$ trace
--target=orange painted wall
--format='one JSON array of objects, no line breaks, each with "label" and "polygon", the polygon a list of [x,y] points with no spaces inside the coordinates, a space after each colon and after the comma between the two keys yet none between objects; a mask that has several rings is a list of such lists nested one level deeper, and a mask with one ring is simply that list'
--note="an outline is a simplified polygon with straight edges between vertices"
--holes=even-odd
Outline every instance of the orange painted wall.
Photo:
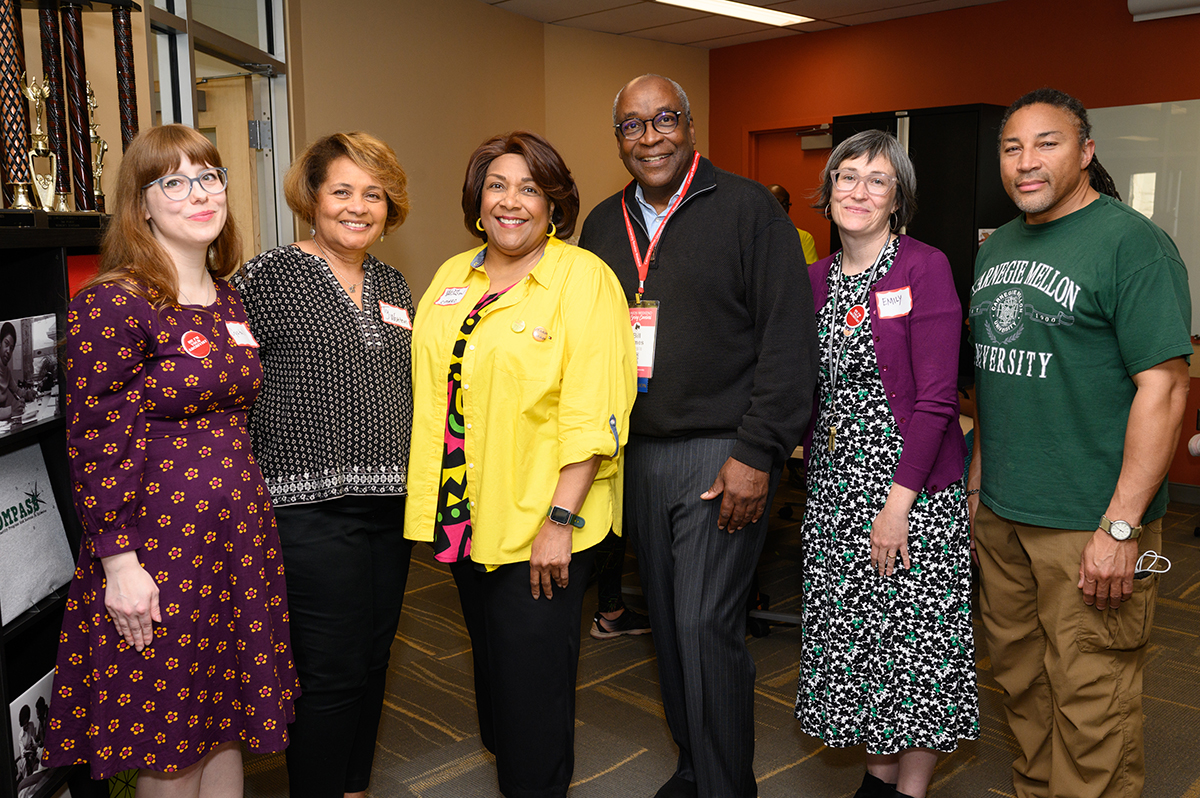
[{"label": "orange painted wall", "polygon": [[[1200,38],[1200,14],[1134,24],[1125,0],[1006,0],[998,3],[712,50],[710,54],[710,152],[706,154],[721,168],[756,177],[750,144],[753,131],[778,130],[828,122],[836,115],[983,102],[1006,105],[1030,89],[1051,85],[1078,96],[1089,108],[1200,98],[1200,71],[1192,58]],[[787,186],[793,195],[793,217],[797,222],[797,187]]]}]

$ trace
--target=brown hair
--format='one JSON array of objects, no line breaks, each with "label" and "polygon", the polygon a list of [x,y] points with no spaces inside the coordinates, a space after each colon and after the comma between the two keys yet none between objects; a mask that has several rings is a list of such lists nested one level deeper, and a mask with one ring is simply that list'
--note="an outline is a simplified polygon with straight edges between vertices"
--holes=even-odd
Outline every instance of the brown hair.
[{"label": "brown hair", "polygon": [[[109,222],[101,245],[99,273],[85,284],[84,289],[108,282],[126,282],[129,290],[148,299],[156,306],[177,302],[177,275],[169,254],[156,240],[146,217],[145,186],[152,181],[176,171],[185,158],[195,164],[222,167],[221,158],[215,146],[199,132],[185,125],[172,124],[147,129],[137,136],[125,153],[119,169]],[[225,226],[209,247],[207,268],[214,278],[224,278],[236,271],[242,261],[241,238],[232,214],[227,212]]]},{"label": "brown hair", "polygon": [[524,158],[538,187],[554,204],[551,220],[556,229],[556,238],[567,239],[572,235],[579,211],[579,196],[577,187],[569,169],[555,148],[539,135],[521,130],[492,137],[479,146],[469,159],[462,192],[462,203],[465,225],[471,234],[487,242],[487,235],[475,226],[480,217],[482,192],[488,168],[494,159],[504,154],[518,154]]},{"label": "brown hair", "polygon": [[407,177],[392,148],[377,137],[362,131],[330,134],[313,142],[296,158],[286,174],[284,188],[287,203],[294,213],[310,225],[314,223],[318,201],[317,194],[327,176],[329,165],[340,157],[345,157],[379,181],[387,197],[388,212],[383,232],[389,233],[403,223],[409,211],[407,188]]}]

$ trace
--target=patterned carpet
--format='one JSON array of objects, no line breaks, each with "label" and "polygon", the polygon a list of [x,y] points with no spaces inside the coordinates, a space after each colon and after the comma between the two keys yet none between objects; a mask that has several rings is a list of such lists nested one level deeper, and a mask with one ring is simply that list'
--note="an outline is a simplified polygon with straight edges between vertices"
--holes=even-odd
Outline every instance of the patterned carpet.
[{"label": "patterned carpet", "polygon": [[[370,794],[377,797],[457,798],[498,795],[493,762],[480,743],[474,713],[469,643],[460,615],[454,586],[445,567],[434,562],[427,546],[415,552],[401,624],[392,653],[391,673]],[[586,635],[595,599],[585,601],[586,614],[577,696],[576,763],[571,798],[649,797],[672,774],[676,755],[660,706],[652,635],[597,642]],[[1174,567],[1162,580],[1146,675],[1147,798],[1200,798],[1200,600],[1200,539],[1192,535],[1200,520],[1200,507],[1173,503],[1165,520],[1164,548]],[[859,749],[830,749],[800,732],[792,714],[801,637],[795,627],[774,624],[766,637],[749,639],[757,666],[755,768],[761,798],[851,797],[861,779],[863,755]],[[1013,796],[1010,773],[1015,745],[1003,715],[1000,690],[991,678],[985,646],[978,651],[982,739],[964,744],[940,761],[928,795],[943,798],[962,796]],[[784,486],[777,498],[771,533],[759,570],[761,591],[770,597],[771,611],[799,613],[799,522],[804,493],[795,486]],[[282,798],[288,794],[282,754],[246,759],[248,798]],[[628,558],[626,587],[636,586],[634,559]],[[778,511],[790,503],[793,518],[781,518]]]}]

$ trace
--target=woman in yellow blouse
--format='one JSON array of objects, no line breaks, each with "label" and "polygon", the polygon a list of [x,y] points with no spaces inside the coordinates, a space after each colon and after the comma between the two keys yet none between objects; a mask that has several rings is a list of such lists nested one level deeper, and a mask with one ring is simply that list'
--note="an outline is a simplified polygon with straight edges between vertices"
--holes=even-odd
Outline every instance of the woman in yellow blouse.
[{"label": "woman in yellow blouse", "polygon": [[573,768],[574,687],[580,639],[582,600],[596,547],[612,527],[620,531],[619,457],[636,388],[636,360],[626,301],[616,277],[598,257],[559,240],[571,235],[579,210],[578,191],[567,167],[550,144],[535,134],[519,131],[485,141],[470,158],[463,189],[465,223],[485,244],[444,262],[419,305],[413,335],[414,420],[410,456],[405,537],[433,543],[436,559],[451,564],[473,648],[477,710],[484,744],[496,757],[500,788],[504,796],[565,796]]}]

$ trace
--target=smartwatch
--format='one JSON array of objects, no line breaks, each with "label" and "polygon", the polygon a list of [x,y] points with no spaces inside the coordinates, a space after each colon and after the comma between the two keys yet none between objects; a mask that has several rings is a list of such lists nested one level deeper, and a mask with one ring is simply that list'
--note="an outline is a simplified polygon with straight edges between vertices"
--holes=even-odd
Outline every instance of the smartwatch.
[{"label": "smartwatch", "polygon": [[1115,540],[1120,541],[1135,539],[1139,538],[1144,526],[1132,527],[1128,522],[1121,520],[1111,520],[1103,515],[1100,521],[1098,527],[1106,532]]},{"label": "smartwatch", "polygon": [[576,528],[583,528],[585,525],[585,521],[581,516],[571,513],[568,509],[555,505],[550,507],[547,516],[554,523],[564,526],[572,526]]}]

